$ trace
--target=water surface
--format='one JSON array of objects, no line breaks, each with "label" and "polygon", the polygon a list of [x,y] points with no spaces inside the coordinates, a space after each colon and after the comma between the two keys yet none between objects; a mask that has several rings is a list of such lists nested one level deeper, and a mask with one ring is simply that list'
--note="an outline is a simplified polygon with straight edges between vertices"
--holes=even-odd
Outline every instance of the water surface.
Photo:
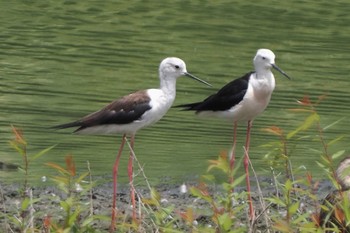
[{"label": "water surface", "polygon": [[[71,135],[71,130],[53,131],[48,127],[74,120],[100,108],[114,99],[139,89],[158,87],[158,66],[163,57],[176,56],[185,60],[189,72],[213,84],[214,88],[210,88],[186,78],[178,79],[176,105],[201,100],[235,78],[239,77],[252,69],[252,60],[257,49],[265,47],[273,50],[277,56],[276,63],[294,79],[290,81],[275,72],[277,85],[270,104],[267,109],[254,123],[250,156],[257,171],[261,173],[270,168],[263,158],[272,148],[262,146],[278,139],[261,129],[275,124],[287,132],[296,128],[304,118],[287,110],[297,107],[296,100],[308,94],[313,101],[321,95],[328,95],[318,107],[323,127],[340,119],[344,119],[326,131],[325,138],[329,141],[343,134],[346,138],[330,148],[331,152],[347,149],[349,104],[350,97],[348,79],[350,21],[348,1],[290,1],[286,2],[267,0],[254,3],[243,1],[189,1],[163,1],[159,2],[143,1],[122,2],[118,1],[53,1],[37,2],[25,1],[3,2],[0,29],[0,101],[2,109],[0,116],[0,161],[21,164],[21,158],[9,147],[8,141],[12,138],[10,124],[22,129],[29,143],[28,152],[32,154],[53,145],[57,145],[52,151],[31,165],[32,180],[37,180],[44,175],[52,175],[52,171],[45,166],[44,162],[54,162],[62,164],[65,154],[73,154],[79,170],[85,172],[87,160],[91,163],[93,175],[104,175],[108,181],[121,136],[85,136]],[[135,152],[151,181],[158,182],[164,179],[180,181],[203,174],[208,166],[207,160],[215,158],[220,152],[229,150],[232,139],[232,123],[214,119],[199,119],[192,113],[171,109],[163,119],[152,127],[140,131],[137,135]],[[319,160],[321,145],[310,138],[299,141],[291,150],[295,166],[303,165],[319,174],[315,161]],[[240,124],[237,157],[243,156],[242,147],[244,143],[245,125]],[[127,151],[124,152],[120,175],[126,180]],[[21,179],[19,173],[0,172],[9,180]],[[313,131],[306,135],[314,136]]]}]

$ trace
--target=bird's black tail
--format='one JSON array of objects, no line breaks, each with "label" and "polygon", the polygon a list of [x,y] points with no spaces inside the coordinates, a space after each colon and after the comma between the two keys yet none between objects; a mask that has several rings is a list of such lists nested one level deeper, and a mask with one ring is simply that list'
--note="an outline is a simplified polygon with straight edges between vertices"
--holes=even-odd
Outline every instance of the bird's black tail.
[{"label": "bird's black tail", "polygon": [[83,124],[79,121],[74,121],[76,122],[72,122],[64,124],[58,125],[51,127],[53,129],[63,129],[68,128],[81,126]]},{"label": "bird's black tail", "polygon": [[199,110],[197,109],[198,105],[202,102],[198,102],[196,103],[184,104],[173,106],[176,108],[183,108],[180,110],[185,111],[195,111]]}]

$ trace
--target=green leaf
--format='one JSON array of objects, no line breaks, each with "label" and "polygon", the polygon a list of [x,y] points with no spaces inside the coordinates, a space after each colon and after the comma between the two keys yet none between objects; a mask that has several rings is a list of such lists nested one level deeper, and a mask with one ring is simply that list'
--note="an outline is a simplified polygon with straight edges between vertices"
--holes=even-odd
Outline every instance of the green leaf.
[{"label": "green leaf", "polygon": [[296,202],[290,205],[288,209],[290,214],[293,215],[297,212],[298,209],[300,204],[299,202],[300,201]]},{"label": "green leaf", "polygon": [[234,181],[232,185],[234,187],[238,186],[244,179],[245,181],[246,175],[247,174],[243,174],[243,175],[239,177],[236,179],[234,179]]},{"label": "green leaf", "polygon": [[32,156],[30,156],[30,161],[33,161],[38,158],[45,154],[56,146],[56,145],[49,147]]},{"label": "green leaf", "polygon": [[325,168],[325,165],[317,161],[315,161],[318,166],[322,168]]},{"label": "green leaf", "polygon": [[30,205],[35,203],[41,200],[39,199],[41,198],[37,198],[31,199],[27,197],[22,201],[21,208],[22,210],[26,210],[29,206]]},{"label": "green leaf", "polygon": [[341,121],[345,119],[345,117],[342,118],[324,127],[323,130],[326,130],[331,127],[335,125]]},{"label": "green leaf", "polygon": [[210,203],[212,202],[212,198],[207,192],[196,187],[191,187],[190,190],[191,194],[204,200]]},{"label": "green leaf", "polygon": [[27,197],[22,201],[21,208],[22,211],[27,209],[30,203],[30,199]]},{"label": "green leaf", "polygon": [[293,184],[291,180],[289,179],[287,179],[285,183],[285,186],[286,190],[291,190],[293,188]]},{"label": "green leaf", "polygon": [[68,177],[54,176],[56,177],[52,177],[51,180],[57,182],[55,183],[67,185],[70,183],[70,179]]},{"label": "green leaf", "polygon": [[69,217],[69,221],[68,222],[69,226],[73,226],[76,221],[78,216],[79,216],[80,212],[80,206],[77,206],[77,207],[73,213],[73,215],[72,213]]},{"label": "green leaf", "polygon": [[200,176],[204,179],[208,181],[212,181],[211,182],[215,181],[215,176],[210,174],[208,174]]},{"label": "green leaf", "polygon": [[232,222],[232,220],[228,213],[223,213],[225,214],[220,215],[218,218],[219,225],[226,231],[227,231],[231,228]]},{"label": "green leaf", "polygon": [[53,168],[59,172],[63,175],[70,175],[69,171],[66,170],[66,169],[59,165],[55,163],[47,162],[49,163],[44,164],[46,165],[52,168]]},{"label": "green leaf", "polygon": [[82,224],[83,227],[87,227],[92,225],[94,220],[95,220],[94,217],[89,217],[85,219],[84,220]]},{"label": "green leaf", "polygon": [[66,201],[62,201],[61,200],[60,205],[66,213],[67,212],[70,210],[70,206],[68,202]]},{"label": "green leaf", "polygon": [[17,151],[17,152],[23,156],[25,155],[25,152],[23,148],[18,145],[19,144],[14,141],[10,141],[9,143],[11,147]]},{"label": "green leaf", "polygon": [[213,170],[211,169],[216,168],[226,173],[229,171],[229,164],[227,156],[223,154],[224,155],[219,155],[217,160],[209,160],[210,165],[209,166],[207,170],[208,171]]},{"label": "green leaf", "polygon": [[282,200],[277,197],[273,198],[267,198],[267,200],[274,204],[279,205],[277,206],[285,207],[286,205]]},{"label": "green leaf", "polygon": [[328,143],[326,144],[329,146],[330,146],[336,143],[346,137],[343,135],[341,136],[340,136],[332,140]]},{"label": "green leaf", "polygon": [[157,201],[158,202],[160,202],[161,198],[161,196],[159,192],[157,192],[153,187],[151,190],[151,198]]},{"label": "green leaf", "polygon": [[89,172],[84,172],[86,173],[81,174],[75,182],[78,183],[80,183],[83,179],[89,175]]},{"label": "green leaf", "polygon": [[332,155],[332,159],[336,159],[343,155],[345,152],[345,150],[340,150],[342,151],[339,151]]},{"label": "green leaf", "polygon": [[315,112],[312,113],[314,114],[312,114],[306,118],[302,125],[301,125],[295,130],[287,134],[287,139],[289,139],[293,137],[298,133],[301,131],[304,131],[310,128],[315,122],[319,122],[320,120],[320,119],[319,115]]},{"label": "green leaf", "polygon": [[329,158],[326,156],[321,156],[321,158],[323,162],[323,163],[326,167],[330,167],[331,166],[331,162]]}]

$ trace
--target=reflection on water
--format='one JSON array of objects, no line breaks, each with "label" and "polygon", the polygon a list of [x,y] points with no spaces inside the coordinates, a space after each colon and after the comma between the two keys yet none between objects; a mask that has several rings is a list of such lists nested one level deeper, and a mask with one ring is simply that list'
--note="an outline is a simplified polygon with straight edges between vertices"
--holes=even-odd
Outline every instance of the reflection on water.
[{"label": "reflection on water", "polygon": [[[235,78],[239,77],[252,69],[252,60],[257,49],[264,47],[272,49],[277,56],[276,63],[292,77],[293,81],[285,80],[276,72],[277,86],[269,107],[254,123],[250,156],[256,168],[268,169],[267,163],[261,158],[272,149],[260,146],[277,139],[260,129],[276,124],[287,131],[294,129],[303,120],[286,109],[296,107],[296,100],[307,94],[314,99],[326,93],[327,97],[319,106],[323,126],[328,125],[344,117],[340,122],[326,131],[326,139],[330,140],[342,134],[348,135],[347,115],[350,111],[348,85],[348,66],[349,56],[347,51],[350,17],[345,7],[341,7],[346,1],[322,1],[299,4],[269,0],[252,4],[245,1],[204,2],[195,0],[185,4],[181,2],[133,2],[122,3],[111,1],[99,2],[83,1],[77,2],[65,1],[25,2],[7,3],[6,12],[1,13],[0,90],[0,100],[2,111],[0,115],[1,145],[0,162],[21,164],[21,158],[12,151],[7,143],[11,136],[10,124],[22,128],[29,143],[28,151],[33,154],[42,149],[57,144],[51,152],[32,165],[32,173],[36,178],[47,174],[48,168],[42,164],[48,161],[62,163],[65,154],[72,153],[80,169],[85,170],[85,162],[89,159],[94,175],[109,175],[121,138],[120,136],[85,136],[71,135],[69,130],[51,131],[50,126],[74,120],[100,108],[112,100],[135,90],[158,86],[157,72],[159,63],[166,56],[177,56],[185,60],[189,72],[213,84],[214,88],[207,88],[184,78],[178,80],[176,105],[201,100]],[[161,121],[152,127],[140,131],[136,138],[137,142],[136,154],[150,179],[156,182],[165,177],[184,179],[189,176],[201,174],[206,170],[207,160],[216,157],[221,151],[230,149],[233,123],[212,119],[198,118],[190,113],[172,109]],[[310,139],[306,144],[298,142],[292,153],[297,165],[305,164],[309,169],[315,169],[314,161],[318,159],[321,146]],[[245,124],[240,124],[238,145],[244,145]],[[347,148],[344,141],[329,149],[333,151]],[[120,174],[126,176],[126,152]],[[17,175],[5,174],[12,179]]]}]

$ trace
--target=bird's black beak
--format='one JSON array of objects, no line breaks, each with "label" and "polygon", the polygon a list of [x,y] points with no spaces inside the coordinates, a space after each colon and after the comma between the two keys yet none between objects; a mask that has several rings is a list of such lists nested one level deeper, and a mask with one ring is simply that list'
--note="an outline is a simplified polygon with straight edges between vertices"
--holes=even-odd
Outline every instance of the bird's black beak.
[{"label": "bird's black beak", "polygon": [[207,85],[208,86],[212,87],[212,85],[207,82],[202,80],[191,74],[187,72],[184,72],[184,75],[193,79]]},{"label": "bird's black beak", "polygon": [[291,77],[289,76],[281,69],[275,64],[271,64],[273,68],[280,72],[280,73],[286,77],[291,80]]}]

